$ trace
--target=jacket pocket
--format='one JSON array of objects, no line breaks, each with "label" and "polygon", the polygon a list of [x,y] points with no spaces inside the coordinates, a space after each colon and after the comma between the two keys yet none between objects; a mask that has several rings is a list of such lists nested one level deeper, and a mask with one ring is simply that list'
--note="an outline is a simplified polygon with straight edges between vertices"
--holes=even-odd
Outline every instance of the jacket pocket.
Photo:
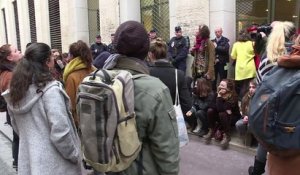
[{"label": "jacket pocket", "polygon": [[176,116],[176,112],[174,108],[171,108],[168,113],[169,117],[170,117],[170,121],[172,125],[175,137],[179,138],[178,137],[178,128]]}]

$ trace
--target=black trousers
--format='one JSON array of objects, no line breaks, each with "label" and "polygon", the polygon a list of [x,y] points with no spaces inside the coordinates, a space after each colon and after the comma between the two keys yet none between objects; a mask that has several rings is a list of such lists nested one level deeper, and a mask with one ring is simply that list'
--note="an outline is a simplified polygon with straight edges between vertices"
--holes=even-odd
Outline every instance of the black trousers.
[{"label": "black trousers", "polygon": [[12,155],[14,160],[16,164],[18,164],[18,160],[19,146],[19,137],[15,131],[13,131],[13,135],[12,150]]},{"label": "black trousers", "polygon": [[227,78],[227,70],[224,69],[224,68],[226,65],[226,63],[222,63],[218,62],[219,63],[216,63],[214,67],[215,71],[215,81],[214,79],[212,88],[216,93],[217,87],[218,75],[219,77],[219,79],[220,81]]}]

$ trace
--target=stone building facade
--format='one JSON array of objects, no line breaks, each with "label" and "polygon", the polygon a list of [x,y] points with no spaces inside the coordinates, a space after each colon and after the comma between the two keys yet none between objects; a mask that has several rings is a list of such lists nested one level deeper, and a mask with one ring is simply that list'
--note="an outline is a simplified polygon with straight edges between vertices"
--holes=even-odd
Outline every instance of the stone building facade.
[{"label": "stone building facade", "polygon": [[[21,50],[24,51],[27,43],[33,40],[32,35],[36,34],[36,41],[45,43],[56,46],[53,42],[60,42],[59,46],[63,52],[67,52],[70,44],[80,39],[88,43],[93,43],[93,37],[88,26],[96,24],[89,20],[91,0],[58,0],[55,7],[59,7],[58,14],[60,23],[60,27],[59,39],[56,35],[55,30],[55,26],[50,26],[51,21],[56,21],[55,17],[51,16],[52,5],[49,0],[0,0],[0,44],[9,43],[16,46],[19,45]],[[225,35],[233,42],[235,39],[235,27],[236,23],[235,14],[235,0],[168,0],[169,12],[169,37],[174,36],[174,27],[178,25],[182,27],[184,34],[190,36],[192,42],[195,32],[198,28],[199,24],[206,24],[212,29],[211,37],[214,37],[214,28],[218,26],[222,27]],[[96,6],[99,24],[97,30],[100,34],[104,43],[110,43],[110,34],[113,33],[120,23],[129,20],[141,21],[141,0],[97,0]],[[35,34],[31,33],[33,29],[32,24],[33,19],[35,22]],[[30,12],[30,8],[34,9],[34,13]],[[18,13],[18,19],[14,16]]]}]

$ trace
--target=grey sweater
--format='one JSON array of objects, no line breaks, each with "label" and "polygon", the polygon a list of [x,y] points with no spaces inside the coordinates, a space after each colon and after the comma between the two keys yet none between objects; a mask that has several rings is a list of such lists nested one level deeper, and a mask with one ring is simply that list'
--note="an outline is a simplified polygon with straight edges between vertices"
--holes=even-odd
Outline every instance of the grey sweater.
[{"label": "grey sweater", "polygon": [[58,81],[54,81],[47,84],[45,88],[38,94],[36,85],[30,85],[25,97],[21,100],[19,106],[12,106],[9,97],[9,90],[3,93],[4,97],[8,103],[8,111],[12,120],[12,125],[14,129],[18,134],[20,138],[19,150],[18,171],[18,175],[58,175],[62,174],[67,175],[77,175],[82,174],[80,150],[80,143],[70,110],[70,102],[68,97]]}]

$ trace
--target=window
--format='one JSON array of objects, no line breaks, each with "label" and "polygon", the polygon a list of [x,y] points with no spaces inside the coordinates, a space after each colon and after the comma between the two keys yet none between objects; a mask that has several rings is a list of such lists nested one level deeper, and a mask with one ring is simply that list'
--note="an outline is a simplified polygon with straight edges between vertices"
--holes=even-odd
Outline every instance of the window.
[{"label": "window", "polygon": [[34,0],[28,0],[28,6],[29,14],[30,30],[31,38],[31,42],[37,42],[36,27],[35,17],[35,13]]},{"label": "window", "polygon": [[5,10],[3,7],[2,11],[4,24],[5,33],[6,41],[7,45],[8,43],[8,37],[7,32],[7,28],[6,17]]},{"label": "window", "polygon": [[169,1],[167,0],[141,0],[141,20],[143,24],[147,31],[149,31],[152,29],[156,29],[159,37],[161,37],[166,41],[168,41],[170,37],[169,34],[170,23],[169,20]]},{"label": "window", "polygon": [[300,26],[300,0],[237,0],[236,12],[237,18],[237,31],[246,28],[252,24],[255,23],[260,25],[264,24],[268,24],[275,20],[282,21],[289,21],[293,22],[298,29]]},{"label": "window", "polygon": [[18,50],[21,50],[20,34],[19,25],[18,12],[17,1],[12,2],[13,4],[14,11],[15,23],[16,30],[17,46]]},{"label": "window", "polygon": [[274,0],[272,5],[274,9],[274,13],[271,17],[272,21],[275,20],[286,21],[290,21],[295,23],[296,28],[299,28],[300,18],[299,19],[300,13],[300,0]]},{"label": "window", "polygon": [[48,1],[49,9],[49,16],[50,34],[51,44],[51,48],[59,49],[61,51],[62,48],[61,43],[61,32],[60,17],[60,13],[59,0],[50,0]]},{"label": "window", "polygon": [[99,34],[100,30],[100,23],[99,6],[99,0],[88,0],[88,18],[89,36],[89,42],[93,42],[94,41],[97,34]]}]

